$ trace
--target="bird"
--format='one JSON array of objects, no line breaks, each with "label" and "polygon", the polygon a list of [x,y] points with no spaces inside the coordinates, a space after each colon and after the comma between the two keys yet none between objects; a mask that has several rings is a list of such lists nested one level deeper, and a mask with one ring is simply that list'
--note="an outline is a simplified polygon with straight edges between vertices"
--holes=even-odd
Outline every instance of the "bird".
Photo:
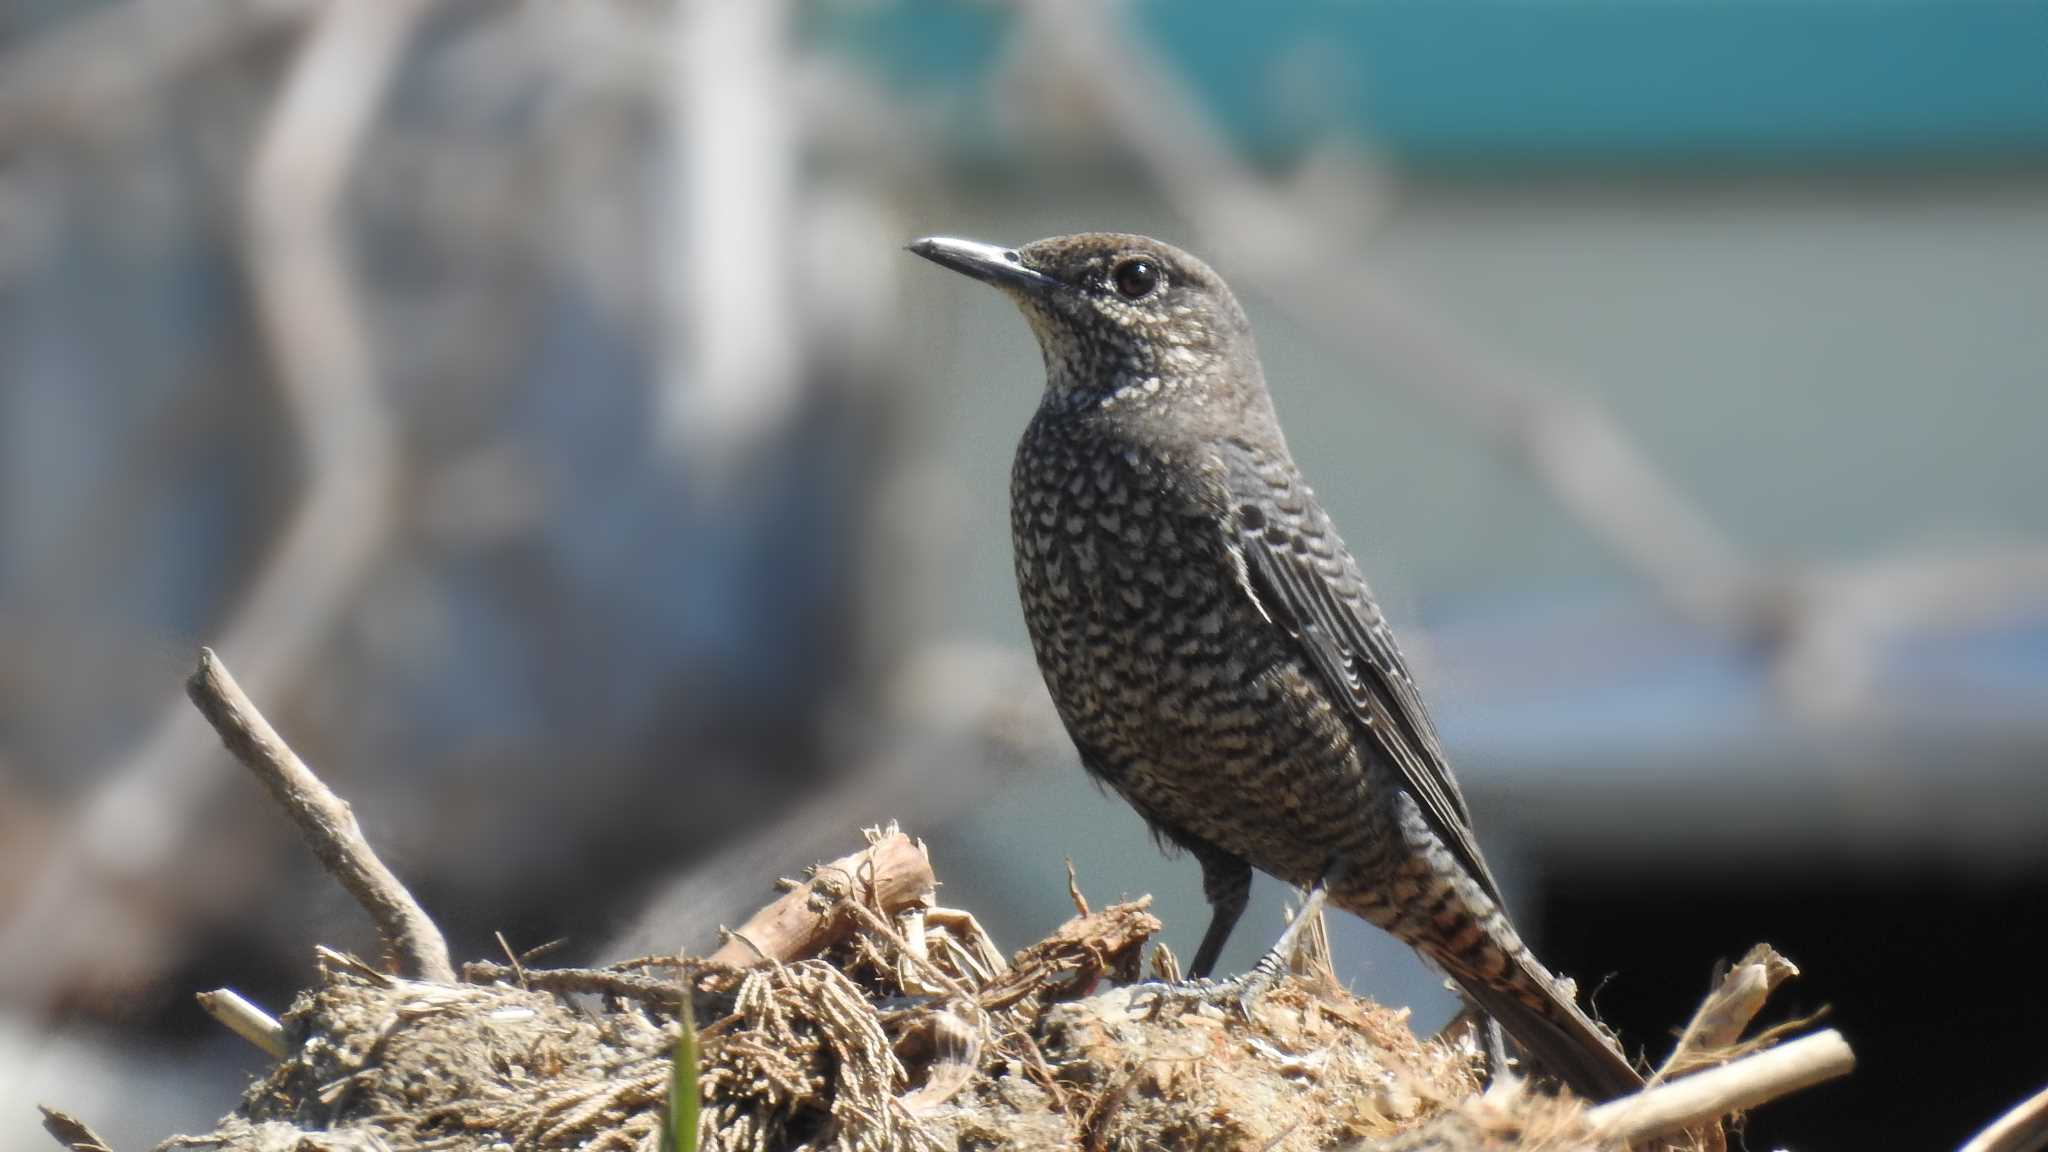
[{"label": "bird", "polygon": [[938,235],[911,242],[910,252],[999,289],[1020,308],[1042,351],[1046,385],[1012,459],[1010,509],[1016,580],[1027,630],[1045,683],[1087,772],[1135,808],[1162,844],[1197,860],[1211,916],[1188,973],[1206,979],[1246,905],[1255,867],[1390,932],[1447,974],[1543,1068],[1584,1097],[1610,1100],[1645,1083],[1612,1036],[1577,1005],[1573,986],[1548,971],[1516,932],[1475,835],[1469,811],[1405,658],[1355,559],[1291,455],[1274,407],[1247,316],[1222,278],[1197,257],[1146,235],[1094,232],[1046,238],[1015,248]]}]

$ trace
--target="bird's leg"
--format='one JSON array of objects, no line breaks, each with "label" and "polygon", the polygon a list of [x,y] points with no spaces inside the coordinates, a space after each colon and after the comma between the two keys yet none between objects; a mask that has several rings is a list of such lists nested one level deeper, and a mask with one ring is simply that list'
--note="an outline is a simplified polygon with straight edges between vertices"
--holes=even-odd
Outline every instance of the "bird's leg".
[{"label": "bird's leg", "polygon": [[1325,881],[1320,878],[1307,894],[1301,907],[1272,948],[1246,973],[1234,981],[1241,1006],[1247,1008],[1278,984],[1290,967],[1301,936],[1311,922],[1320,914],[1327,897]]},{"label": "bird's leg", "polygon": [[1189,974],[1195,980],[1205,979],[1211,975],[1227,940],[1247,906],[1253,871],[1244,860],[1217,849],[1205,848],[1195,852],[1202,867],[1204,891],[1212,910],[1211,920],[1190,965]]},{"label": "bird's leg", "polygon": [[1143,991],[1156,996],[1155,1012],[1170,1003],[1233,1005],[1247,1017],[1257,1001],[1276,986],[1288,970],[1302,934],[1322,909],[1327,897],[1325,882],[1319,879],[1308,893],[1301,908],[1273,947],[1247,972],[1235,978],[1219,981],[1198,978],[1178,985],[1155,984],[1144,986]]}]

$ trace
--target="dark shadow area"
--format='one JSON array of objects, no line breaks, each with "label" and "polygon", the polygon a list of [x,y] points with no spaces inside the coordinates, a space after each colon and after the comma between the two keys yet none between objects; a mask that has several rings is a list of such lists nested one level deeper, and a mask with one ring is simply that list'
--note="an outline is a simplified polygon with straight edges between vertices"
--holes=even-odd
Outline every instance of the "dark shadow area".
[{"label": "dark shadow area", "polygon": [[2048,874],[1981,876],[1904,863],[1886,872],[1844,863],[1820,864],[1787,860],[1774,867],[1716,873],[1691,863],[1629,870],[1566,867],[1553,875],[1540,910],[1546,954],[1583,981],[1605,1021],[1658,1056],[1670,1047],[1669,1022],[1684,1019],[1704,990],[1707,964],[1733,960],[1754,941],[1768,941],[1801,967],[1802,975],[1779,994],[1767,1020],[1825,1008],[1859,1054],[1856,1075],[1775,1103],[1752,1118],[1744,1137],[1750,1149],[1952,1148],[2039,1087],[2043,1065],[2034,1039],[2048,1028],[2048,1000],[2038,980],[2043,908],[2048,908]]}]

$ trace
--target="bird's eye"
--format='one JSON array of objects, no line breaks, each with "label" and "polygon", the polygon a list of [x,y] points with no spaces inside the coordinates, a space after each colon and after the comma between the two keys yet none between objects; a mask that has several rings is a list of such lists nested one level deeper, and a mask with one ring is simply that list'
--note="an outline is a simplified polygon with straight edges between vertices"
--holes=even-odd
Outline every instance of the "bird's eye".
[{"label": "bird's eye", "polygon": [[1111,279],[1116,291],[1126,299],[1134,300],[1142,298],[1154,291],[1160,280],[1159,266],[1150,259],[1140,257],[1125,260],[1117,264],[1112,271]]}]

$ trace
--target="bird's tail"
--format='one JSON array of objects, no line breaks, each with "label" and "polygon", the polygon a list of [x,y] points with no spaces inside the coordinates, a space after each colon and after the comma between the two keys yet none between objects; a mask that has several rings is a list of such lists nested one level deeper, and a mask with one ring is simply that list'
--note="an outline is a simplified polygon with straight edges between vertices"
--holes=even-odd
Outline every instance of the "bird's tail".
[{"label": "bird's tail", "polygon": [[1424,948],[1451,975],[1475,1004],[1500,1023],[1537,1066],[1564,1081],[1576,1093],[1601,1102],[1640,1090],[1645,1082],[1611,1035],[1584,1013],[1573,1000],[1570,985],[1552,975],[1518,939],[1490,940],[1480,949],[1452,955],[1447,949]]}]

